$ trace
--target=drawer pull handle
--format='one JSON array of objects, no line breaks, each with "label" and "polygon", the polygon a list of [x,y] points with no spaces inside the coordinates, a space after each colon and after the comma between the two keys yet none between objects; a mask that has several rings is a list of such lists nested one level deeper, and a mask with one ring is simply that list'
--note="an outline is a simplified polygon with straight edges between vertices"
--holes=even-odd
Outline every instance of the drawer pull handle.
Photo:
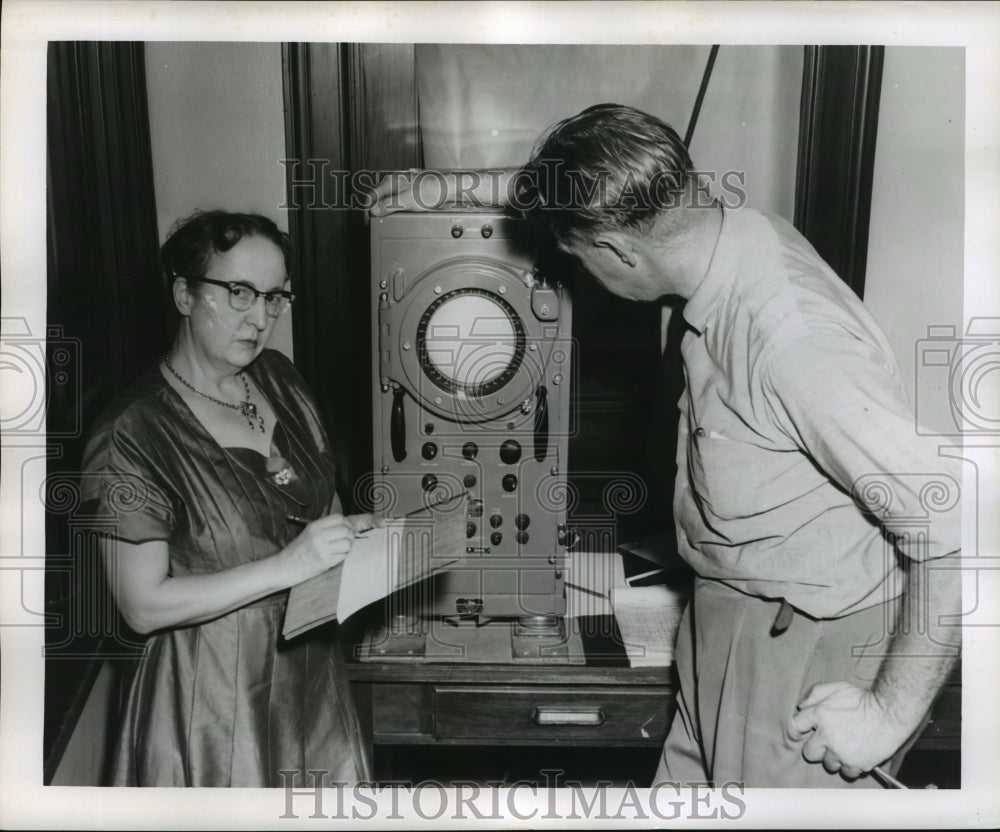
[{"label": "drawer pull handle", "polygon": [[599,707],[572,708],[568,707],[559,708],[555,707],[535,707],[532,712],[532,721],[539,726],[563,725],[584,726],[600,726],[605,722],[605,716],[603,710]]}]

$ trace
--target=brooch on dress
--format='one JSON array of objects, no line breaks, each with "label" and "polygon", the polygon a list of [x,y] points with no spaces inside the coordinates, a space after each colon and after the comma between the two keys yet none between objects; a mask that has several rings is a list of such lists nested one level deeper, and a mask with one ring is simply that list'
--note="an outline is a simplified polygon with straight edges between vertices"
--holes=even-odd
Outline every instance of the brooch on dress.
[{"label": "brooch on dress", "polygon": [[267,469],[270,474],[271,480],[276,484],[282,486],[286,485],[295,478],[295,474],[294,470],[288,461],[278,455],[268,458],[267,463]]}]

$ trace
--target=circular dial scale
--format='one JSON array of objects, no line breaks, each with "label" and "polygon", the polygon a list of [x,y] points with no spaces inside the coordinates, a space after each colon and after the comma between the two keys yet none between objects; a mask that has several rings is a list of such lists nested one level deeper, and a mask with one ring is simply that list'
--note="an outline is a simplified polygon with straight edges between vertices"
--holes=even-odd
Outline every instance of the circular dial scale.
[{"label": "circular dial scale", "polygon": [[516,374],[521,365],[525,349],[525,335],[523,323],[514,308],[497,294],[478,288],[462,288],[444,294],[427,307],[419,322],[417,330],[418,355],[421,367],[429,379],[441,389],[458,396],[483,397],[502,389]]}]

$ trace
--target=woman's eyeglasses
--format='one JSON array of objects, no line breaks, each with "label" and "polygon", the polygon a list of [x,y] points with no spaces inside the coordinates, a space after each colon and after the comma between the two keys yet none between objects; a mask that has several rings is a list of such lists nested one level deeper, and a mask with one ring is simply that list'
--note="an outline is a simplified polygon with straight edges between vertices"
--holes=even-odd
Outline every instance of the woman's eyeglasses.
[{"label": "woman's eyeglasses", "polygon": [[200,282],[220,286],[228,289],[228,298],[231,308],[237,311],[248,311],[256,302],[258,297],[263,297],[266,314],[271,317],[278,317],[285,312],[294,299],[294,294],[283,290],[262,292],[247,283],[222,281],[206,278],[184,277],[190,282]]}]

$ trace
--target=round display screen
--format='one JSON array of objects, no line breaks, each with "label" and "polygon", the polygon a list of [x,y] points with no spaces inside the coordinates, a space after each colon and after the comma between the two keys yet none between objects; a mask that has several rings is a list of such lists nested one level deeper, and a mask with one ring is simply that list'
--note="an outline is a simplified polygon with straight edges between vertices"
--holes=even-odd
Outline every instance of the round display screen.
[{"label": "round display screen", "polygon": [[523,324],[513,308],[501,296],[479,289],[460,289],[443,295],[427,308],[419,323],[417,338],[421,365],[429,378],[448,392],[479,396],[487,395],[503,387],[517,371],[523,356],[525,340]]}]

